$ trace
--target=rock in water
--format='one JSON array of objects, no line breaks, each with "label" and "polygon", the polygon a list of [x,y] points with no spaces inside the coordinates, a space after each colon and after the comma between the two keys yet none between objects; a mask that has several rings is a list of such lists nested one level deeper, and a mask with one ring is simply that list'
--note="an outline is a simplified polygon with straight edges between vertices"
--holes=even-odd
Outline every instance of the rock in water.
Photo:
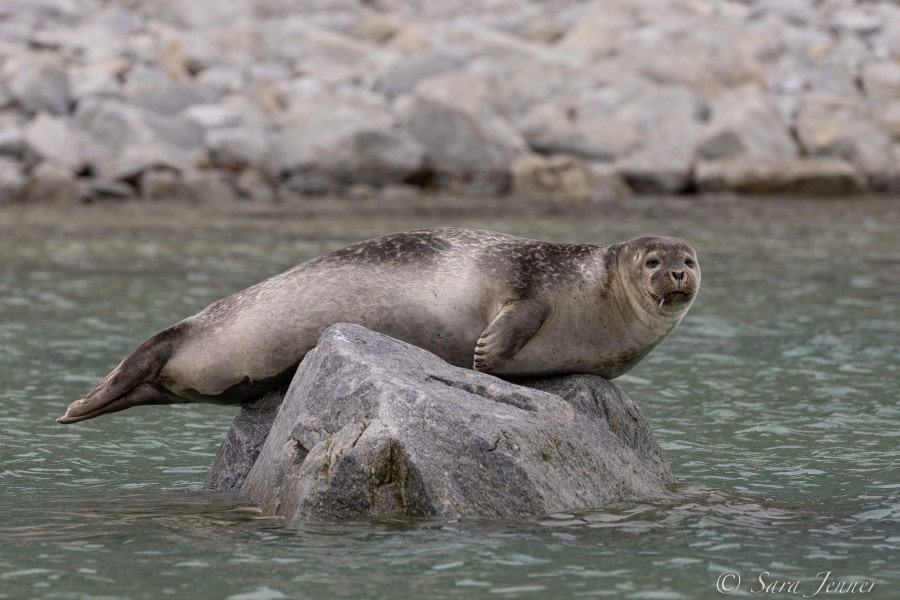
[{"label": "rock in water", "polygon": [[238,490],[245,480],[248,473],[256,461],[262,446],[268,435],[285,394],[282,390],[269,392],[254,402],[243,405],[241,411],[229,430],[225,440],[220,447],[205,483],[206,488],[221,491]]},{"label": "rock in water", "polygon": [[[597,376],[575,375],[529,379],[511,383],[494,376],[452,366],[427,351],[355,325],[339,324],[328,329],[300,366],[276,416],[264,399],[274,420],[268,432],[259,404],[243,408],[217,457],[206,486],[218,490],[240,489],[267,514],[282,516],[289,520],[351,518],[374,516],[509,518],[604,505],[616,501],[661,496],[675,479],[639,408],[613,384]],[[253,451],[264,440],[257,459]]]}]

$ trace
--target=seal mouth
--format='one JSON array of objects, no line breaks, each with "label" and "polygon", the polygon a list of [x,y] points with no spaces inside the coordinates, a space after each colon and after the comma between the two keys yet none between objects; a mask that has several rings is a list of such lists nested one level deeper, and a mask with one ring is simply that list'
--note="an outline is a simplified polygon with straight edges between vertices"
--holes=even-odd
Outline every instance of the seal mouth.
[{"label": "seal mouth", "polygon": [[684,290],[675,290],[660,294],[649,292],[649,296],[654,300],[657,305],[661,308],[665,306],[679,306],[687,303],[692,299],[693,294]]},{"label": "seal mouth", "polygon": [[665,294],[663,298],[666,303],[678,304],[686,302],[692,297],[692,294],[682,290],[677,290]]}]

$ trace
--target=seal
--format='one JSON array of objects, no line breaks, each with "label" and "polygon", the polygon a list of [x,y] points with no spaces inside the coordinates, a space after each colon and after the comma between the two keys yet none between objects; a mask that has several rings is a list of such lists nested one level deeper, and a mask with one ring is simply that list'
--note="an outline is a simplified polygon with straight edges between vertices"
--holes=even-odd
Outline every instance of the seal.
[{"label": "seal", "polygon": [[503,376],[539,376],[570,373],[595,373],[610,380],[628,371],[673,331],[693,303],[700,286],[700,270],[695,251],[678,238],[644,237],[613,245],[565,244],[526,239],[489,231],[445,228],[399,233],[365,241],[327,253],[219,301],[144,341],[82,399],[71,404],[59,423],[73,423],[139,405],[197,402],[236,404],[249,402],[289,381],[300,362],[326,328],[338,322],[354,323],[427,349],[452,364]]}]

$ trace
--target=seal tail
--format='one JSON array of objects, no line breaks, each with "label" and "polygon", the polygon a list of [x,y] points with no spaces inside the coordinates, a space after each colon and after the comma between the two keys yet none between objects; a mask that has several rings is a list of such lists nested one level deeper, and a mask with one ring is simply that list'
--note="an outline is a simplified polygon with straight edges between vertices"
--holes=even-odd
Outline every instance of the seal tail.
[{"label": "seal tail", "polygon": [[85,397],[70,404],[64,416],[56,420],[62,424],[71,424],[141,404],[169,404],[183,401],[154,381],[170,357],[173,338],[179,326],[176,325],[153,336],[142,343],[133,351],[108,375],[95,386]]}]

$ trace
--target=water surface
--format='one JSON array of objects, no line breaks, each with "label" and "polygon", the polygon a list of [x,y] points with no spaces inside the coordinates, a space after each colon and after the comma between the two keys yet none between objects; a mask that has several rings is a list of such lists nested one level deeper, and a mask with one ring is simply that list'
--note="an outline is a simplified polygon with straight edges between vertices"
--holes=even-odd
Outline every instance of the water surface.
[{"label": "water surface", "polygon": [[[514,198],[486,210],[400,207],[380,216],[370,205],[223,209],[162,206],[122,206],[0,211],[0,507],[0,598],[107,599],[175,597],[259,600],[282,598],[716,598],[716,583],[727,570],[742,576],[737,594],[792,597],[816,593],[820,577],[875,584],[868,598],[900,598],[900,302],[899,203],[888,200],[637,199],[627,205],[522,211]],[[326,250],[382,233],[434,225],[476,226],[544,239],[608,243],[648,234],[682,236],[698,250],[707,294],[672,337],[617,383],[643,408],[680,481],[673,500],[657,506],[626,504],[508,522],[386,520],[288,526],[235,497],[203,493],[201,483],[236,409],[199,405],[142,408],[68,427],[53,421],[141,340],[224,296]],[[731,574],[719,581],[728,589],[737,582]]]}]

